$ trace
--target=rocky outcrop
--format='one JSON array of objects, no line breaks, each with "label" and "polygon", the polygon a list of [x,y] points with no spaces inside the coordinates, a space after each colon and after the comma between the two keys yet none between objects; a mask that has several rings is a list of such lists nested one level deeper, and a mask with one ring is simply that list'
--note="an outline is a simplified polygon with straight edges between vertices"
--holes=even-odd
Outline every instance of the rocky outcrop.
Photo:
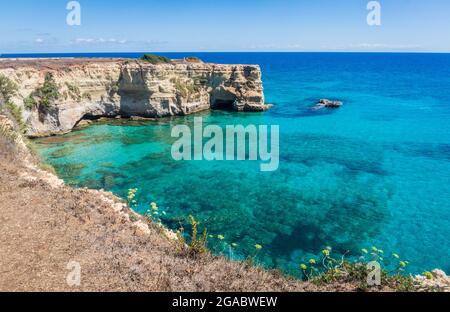
[{"label": "rocky outcrop", "polygon": [[342,106],[343,104],[343,102],[339,101],[334,101],[326,99],[321,99],[319,103],[319,105],[323,105],[324,107],[331,108],[338,108]]},{"label": "rocky outcrop", "polygon": [[316,104],[313,108],[313,110],[318,110],[324,108],[339,108],[343,106],[343,102],[339,101],[334,101],[326,99],[321,99],[318,104]]},{"label": "rocky outcrop", "polygon": [[436,269],[431,272],[427,272],[423,275],[419,275],[414,278],[424,289],[430,289],[438,291],[450,292],[450,277],[446,275],[444,271]]},{"label": "rocky outcrop", "polygon": [[[18,93],[13,99],[15,104],[23,107],[24,118],[27,122],[27,135],[32,136],[48,135],[70,131],[80,121],[87,118],[124,116],[125,117],[137,116],[146,118],[185,115],[209,109],[226,109],[238,111],[262,111],[266,109],[259,65],[224,65],[203,63],[177,62],[155,65],[139,60],[111,59],[38,59],[34,60],[0,60],[0,73],[10,78],[20,87]],[[24,100],[43,85],[47,72],[52,74],[60,95],[46,110],[24,105]]]}]

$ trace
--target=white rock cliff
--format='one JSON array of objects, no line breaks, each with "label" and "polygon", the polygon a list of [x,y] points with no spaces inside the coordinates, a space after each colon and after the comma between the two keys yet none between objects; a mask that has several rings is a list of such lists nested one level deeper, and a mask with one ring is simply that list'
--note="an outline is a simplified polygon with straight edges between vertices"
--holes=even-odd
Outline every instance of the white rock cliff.
[{"label": "white rock cliff", "polygon": [[[14,103],[23,108],[23,116],[27,124],[27,135],[32,136],[50,135],[69,131],[85,118],[125,116],[158,117],[185,115],[213,108],[219,108],[240,111],[262,111],[266,109],[262,84],[260,67],[256,65],[223,65],[198,62],[176,61],[166,64],[155,65],[139,60],[111,59],[37,59],[25,60],[14,60],[0,61],[0,73],[8,77],[18,85],[18,93],[13,99]],[[36,108],[24,108],[24,99],[28,97],[37,89],[42,86],[47,73],[52,73],[60,95],[44,113]]]}]

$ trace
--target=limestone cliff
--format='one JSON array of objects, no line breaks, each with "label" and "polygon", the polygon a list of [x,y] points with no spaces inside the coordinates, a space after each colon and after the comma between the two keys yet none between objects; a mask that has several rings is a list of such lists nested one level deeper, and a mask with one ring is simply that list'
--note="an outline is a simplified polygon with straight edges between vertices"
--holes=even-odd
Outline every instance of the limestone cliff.
[{"label": "limestone cliff", "polygon": [[[38,59],[24,60],[0,60],[0,74],[7,76],[18,85],[18,93],[13,99],[15,104],[23,107],[23,116],[27,123],[27,135],[34,136],[54,134],[69,131],[81,120],[85,118],[124,116],[157,117],[185,115],[213,108],[220,108],[241,111],[261,111],[265,109],[260,67],[256,65],[221,65],[198,62],[174,61],[170,63],[154,65],[140,60],[110,59]],[[58,89],[59,96],[45,109],[23,105],[25,100],[43,85],[45,77],[50,72]]]}]

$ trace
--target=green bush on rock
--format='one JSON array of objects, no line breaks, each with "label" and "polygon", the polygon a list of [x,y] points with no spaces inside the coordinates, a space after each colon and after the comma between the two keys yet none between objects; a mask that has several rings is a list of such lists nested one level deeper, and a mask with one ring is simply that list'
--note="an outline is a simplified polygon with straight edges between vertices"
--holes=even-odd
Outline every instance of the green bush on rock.
[{"label": "green bush on rock", "polygon": [[56,82],[52,73],[46,73],[45,77],[44,84],[31,93],[29,96],[24,99],[24,106],[27,110],[31,110],[35,107],[42,111],[51,107],[57,99],[58,100],[61,96],[58,86]]},{"label": "green bush on rock", "polygon": [[22,118],[22,108],[16,105],[12,102],[12,98],[17,94],[18,88],[17,84],[7,77],[3,75],[0,75],[0,110],[6,111],[14,120],[18,126],[20,132],[24,132],[25,128],[25,124]]},{"label": "green bush on rock", "polygon": [[186,61],[192,63],[201,63],[202,61],[201,59],[195,56],[193,56],[185,58]]},{"label": "green bush on rock", "polygon": [[3,75],[0,75],[0,102],[2,99],[5,103],[11,101],[11,98],[15,95],[16,95],[18,88],[17,84],[7,77]]},{"label": "green bush on rock", "polygon": [[148,62],[155,65],[158,64],[170,63],[172,61],[168,58],[163,56],[159,56],[151,54],[144,54],[141,60]]}]

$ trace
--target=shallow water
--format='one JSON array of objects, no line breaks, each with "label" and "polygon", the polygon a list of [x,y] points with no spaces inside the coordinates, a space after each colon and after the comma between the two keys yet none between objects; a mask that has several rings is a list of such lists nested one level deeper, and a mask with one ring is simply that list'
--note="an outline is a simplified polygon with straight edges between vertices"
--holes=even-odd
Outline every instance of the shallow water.
[{"label": "shallow water", "polygon": [[[349,250],[357,256],[360,249],[375,245],[389,253],[396,252],[411,263],[410,272],[420,272],[438,267],[450,272],[450,122],[450,55],[441,54],[226,53],[196,54],[206,61],[226,63],[256,63],[261,65],[267,102],[276,104],[273,109],[265,113],[239,113],[217,111],[199,114],[207,124],[269,124],[280,125],[280,169],[275,172],[260,172],[258,162],[209,162],[205,161],[177,162],[171,158],[171,127],[177,123],[192,126],[194,115],[155,122],[142,122],[97,124],[56,139],[52,138],[36,140],[39,151],[65,181],[72,185],[107,189],[125,198],[129,188],[138,187],[139,212],[146,212],[149,202],[154,201],[168,214],[162,218],[165,224],[175,229],[179,227],[179,221],[192,214],[215,235],[223,234],[226,242],[239,244],[231,256],[237,258],[255,254],[255,243],[265,246],[257,258],[267,265],[296,273],[299,264],[329,245],[339,252]],[[321,98],[339,99],[346,103],[341,109],[312,112],[309,108]],[[175,58],[183,55],[169,54]]]}]

